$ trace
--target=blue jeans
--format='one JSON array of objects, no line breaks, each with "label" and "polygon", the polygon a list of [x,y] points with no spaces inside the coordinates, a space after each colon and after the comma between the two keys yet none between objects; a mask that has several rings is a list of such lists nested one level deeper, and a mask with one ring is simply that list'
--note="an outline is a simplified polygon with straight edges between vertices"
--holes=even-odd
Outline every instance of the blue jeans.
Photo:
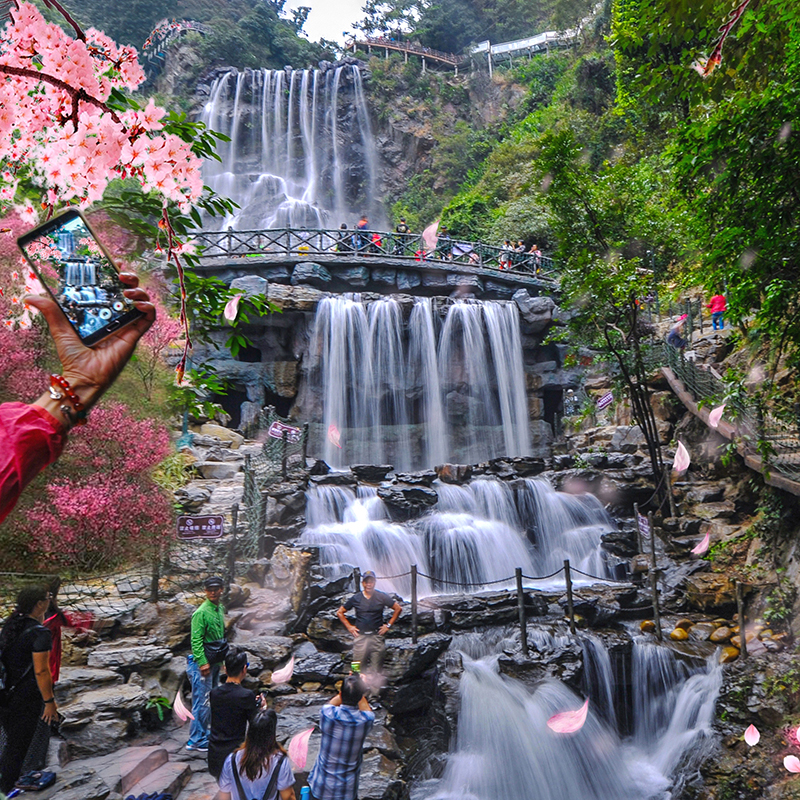
[{"label": "blue jeans", "polygon": [[712,322],[713,330],[717,330],[717,323],[719,323],[719,330],[724,329],[724,323],[723,316],[724,312],[713,312],[711,316],[712,316]]},{"label": "blue jeans", "polygon": [[200,668],[192,654],[187,657],[187,672],[190,679],[192,691],[192,712],[194,719],[190,724],[190,735],[187,744],[194,747],[207,747],[210,729],[210,713],[209,692],[219,684],[220,665],[212,666],[210,674],[204,678],[201,674]]}]

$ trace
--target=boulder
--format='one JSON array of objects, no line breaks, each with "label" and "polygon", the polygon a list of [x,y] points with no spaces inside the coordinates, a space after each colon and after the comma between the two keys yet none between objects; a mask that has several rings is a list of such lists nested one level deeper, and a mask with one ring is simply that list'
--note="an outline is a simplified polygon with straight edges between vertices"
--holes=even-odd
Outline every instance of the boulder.
[{"label": "boulder", "polygon": [[419,273],[413,271],[399,270],[397,272],[397,286],[398,290],[404,292],[417,287],[422,283],[422,279]]},{"label": "boulder", "polygon": [[84,667],[62,667],[59,679],[55,687],[55,694],[58,705],[61,706],[69,703],[76,699],[81,694],[111,685],[119,685],[123,683],[123,678],[118,672],[102,669],[92,669]]},{"label": "boulder", "polygon": [[210,480],[227,480],[233,478],[240,470],[241,464],[237,463],[208,461],[198,465],[197,468],[204,478]]},{"label": "boulder", "polygon": [[442,482],[452,484],[462,484],[470,480],[472,476],[472,465],[443,464],[435,467],[435,473]]},{"label": "boulder", "polygon": [[280,544],[274,550],[271,560],[271,570],[265,577],[265,588],[284,592],[290,598],[291,606],[295,613],[299,613],[302,606],[307,580],[307,573],[311,558],[310,553]]},{"label": "boulder", "polygon": [[308,473],[311,476],[321,476],[326,475],[330,473],[330,467],[324,460],[318,459],[314,463],[309,470]]},{"label": "boulder", "polygon": [[200,428],[200,434],[215,437],[224,441],[230,442],[231,449],[238,449],[244,441],[244,437],[232,430],[216,424],[210,423],[205,423]]},{"label": "boulder", "polygon": [[147,694],[141,687],[134,684],[116,684],[89,691],[81,692],[71,703],[67,703],[59,709],[63,715],[65,728],[79,727],[85,725],[95,716],[121,715],[127,712],[132,712],[143,708],[148,698]]},{"label": "boulder", "polygon": [[157,643],[155,639],[143,641],[139,639],[122,639],[101,644],[91,650],[88,657],[88,666],[94,668],[117,670],[123,671],[137,670],[147,667],[157,667],[162,665],[173,658],[169,648]]},{"label": "boulder", "polygon": [[379,483],[384,480],[389,473],[395,468],[391,465],[376,465],[356,464],[349,467],[358,480],[369,483]]},{"label": "boulder", "polygon": [[689,634],[687,630],[683,628],[675,628],[670,634],[670,638],[674,641],[684,641],[689,638]]},{"label": "boulder", "polygon": [[720,664],[727,664],[736,660],[741,652],[734,646],[727,646],[722,649],[719,660]]},{"label": "boulder", "polygon": [[396,286],[397,276],[397,272],[395,269],[385,268],[376,268],[372,270],[371,276],[373,282],[382,286],[392,287]]},{"label": "boulder", "polygon": [[317,305],[323,294],[319,290],[309,286],[289,286],[271,283],[268,288],[267,299],[282,311],[312,312],[316,310]]},{"label": "boulder", "polygon": [[293,269],[291,280],[292,285],[306,284],[318,288],[326,288],[331,281],[332,277],[328,269],[321,265],[313,262],[299,262]]},{"label": "boulder", "polygon": [[396,477],[398,482],[410,485],[419,485],[431,487],[438,474],[433,470],[423,470],[418,472],[406,473],[397,473]]},{"label": "boulder", "polygon": [[248,297],[255,295],[266,295],[268,283],[264,278],[256,275],[249,275],[232,280],[230,286],[231,290],[242,292]]},{"label": "boulder", "polygon": [[527,324],[530,332],[537,333],[544,331],[553,321],[553,313],[556,307],[554,301],[548,296],[531,297],[526,289],[520,289],[515,292],[512,298],[519,308],[521,316]]},{"label": "boulder", "polygon": [[50,800],[54,797],[58,800],[106,800],[110,794],[112,790],[98,773],[94,769],[80,765],[68,767],[58,772],[56,781],[50,788],[34,793],[39,800]]},{"label": "boulder", "polygon": [[292,640],[286,637],[263,635],[250,635],[243,631],[237,631],[235,636],[234,643],[259,659],[263,665],[273,669],[283,663],[290,657],[292,650]]},{"label": "boulder", "polygon": [[125,615],[121,621],[120,632],[123,636],[148,636],[168,648],[173,649],[183,644],[189,636],[191,625],[191,616],[196,608],[176,599],[169,602],[145,603]]},{"label": "boulder", "polygon": [[340,654],[323,652],[317,650],[312,643],[306,642],[295,652],[295,661],[293,681],[304,682],[315,682],[324,685],[340,680],[347,672],[349,666]]},{"label": "boulder", "polygon": [[407,795],[406,785],[404,781],[400,779],[400,764],[388,758],[377,750],[368,752],[364,757],[359,782],[359,797],[363,800],[400,800]]},{"label": "boulder", "polygon": [[411,486],[394,485],[379,488],[378,494],[386,504],[392,515],[396,519],[403,521],[416,517],[438,502],[438,495],[433,489],[422,486]]},{"label": "boulder", "polygon": [[420,675],[434,663],[441,654],[449,647],[452,637],[439,633],[433,633],[419,637],[416,645],[409,639],[388,639],[386,643],[387,647],[384,663],[384,673],[391,682],[407,681]]},{"label": "boulder", "polygon": [[693,641],[708,641],[716,629],[712,623],[700,622],[693,625],[689,632],[690,639]]},{"label": "boulder", "polygon": [[336,275],[339,279],[356,288],[363,288],[368,285],[370,277],[369,269],[365,267],[349,267],[338,269]]},{"label": "boulder", "polygon": [[726,609],[735,605],[735,585],[726,575],[718,573],[699,573],[686,577],[685,588],[686,597],[690,604],[704,612],[713,609]]},{"label": "boulder", "polygon": [[726,626],[721,626],[712,631],[707,638],[711,641],[716,644],[724,643],[730,640],[733,635],[733,630]]}]

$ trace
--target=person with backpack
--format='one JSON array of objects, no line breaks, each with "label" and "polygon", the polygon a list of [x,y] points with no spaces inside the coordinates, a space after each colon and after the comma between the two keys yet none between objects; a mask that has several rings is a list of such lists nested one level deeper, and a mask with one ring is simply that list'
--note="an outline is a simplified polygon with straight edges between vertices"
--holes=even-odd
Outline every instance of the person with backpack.
[{"label": "person with backpack", "polygon": [[258,712],[249,725],[244,745],[226,758],[219,781],[217,800],[290,800],[296,800],[294,789],[295,781],[286,752],[276,739],[277,715],[272,709]]},{"label": "person with backpack", "polygon": [[208,759],[209,774],[219,780],[226,758],[245,741],[248,723],[252,722],[264,702],[263,696],[259,698],[253,691],[242,686],[242,681],[246,676],[249,665],[246,651],[231,646],[224,661],[227,680],[212,690],[209,696],[211,714]]},{"label": "person with backpack", "polygon": [[32,741],[40,718],[48,724],[57,721],[58,715],[49,663],[51,644],[51,634],[42,624],[51,599],[45,587],[34,586],[22,589],[18,595],[15,608],[0,632],[0,725],[5,733],[6,743],[0,762],[0,792],[10,793],[20,776],[25,757]]}]

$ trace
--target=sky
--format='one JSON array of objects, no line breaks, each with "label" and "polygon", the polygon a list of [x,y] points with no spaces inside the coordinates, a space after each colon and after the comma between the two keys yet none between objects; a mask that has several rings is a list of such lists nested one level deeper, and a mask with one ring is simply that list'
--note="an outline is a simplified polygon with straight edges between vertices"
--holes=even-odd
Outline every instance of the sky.
[{"label": "sky", "polygon": [[350,32],[353,25],[363,17],[361,10],[364,0],[288,0],[285,7],[286,11],[302,6],[308,6],[312,8],[305,26],[304,30],[310,40],[317,41],[321,38],[343,43],[344,39],[343,32]]}]

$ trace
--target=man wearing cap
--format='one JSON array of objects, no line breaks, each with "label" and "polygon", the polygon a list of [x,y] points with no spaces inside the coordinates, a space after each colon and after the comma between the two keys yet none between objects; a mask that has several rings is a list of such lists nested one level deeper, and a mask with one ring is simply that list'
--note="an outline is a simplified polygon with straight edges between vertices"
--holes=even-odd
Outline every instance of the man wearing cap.
[{"label": "man wearing cap", "polygon": [[206,599],[193,613],[191,623],[191,652],[187,660],[187,672],[191,682],[192,694],[192,713],[195,719],[191,722],[189,739],[186,750],[207,753],[210,728],[210,716],[209,693],[219,682],[220,665],[226,656],[224,610],[220,602],[225,584],[220,577],[209,577],[204,583]]},{"label": "man wearing cap", "polygon": [[[375,590],[376,580],[375,572],[369,570],[362,574],[362,591],[351,596],[337,611],[337,616],[355,640],[353,650],[353,661],[361,663],[361,670],[366,676],[377,675],[381,669],[385,652],[385,636],[394,624],[402,611],[401,605],[389,595]],[[391,608],[393,613],[389,621],[384,623],[383,614],[385,608]],[[345,615],[351,609],[355,609],[355,626]],[[373,689],[373,695],[378,693]]]}]

